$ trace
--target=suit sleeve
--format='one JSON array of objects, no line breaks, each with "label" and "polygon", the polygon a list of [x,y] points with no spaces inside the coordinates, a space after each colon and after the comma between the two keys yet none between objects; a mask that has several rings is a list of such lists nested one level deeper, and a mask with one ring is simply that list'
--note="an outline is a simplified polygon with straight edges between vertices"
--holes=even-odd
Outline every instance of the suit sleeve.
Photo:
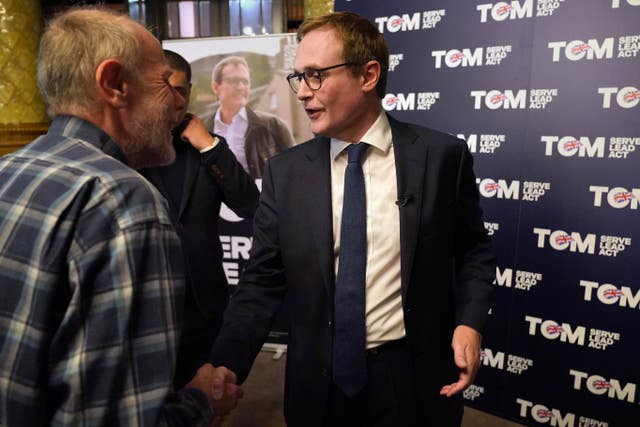
[{"label": "suit sleeve", "polygon": [[469,326],[482,333],[492,301],[493,289],[492,283],[495,277],[496,259],[482,219],[482,212],[479,202],[479,195],[473,171],[473,159],[465,143],[464,148],[460,155],[459,165],[456,188],[456,222],[457,226],[455,234],[455,269],[456,277],[454,289],[454,295],[456,303],[456,324]]},{"label": "suit sleeve", "polygon": [[225,366],[234,371],[240,384],[246,379],[254,359],[260,350],[268,335],[273,321],[283,302],[286,292],[285,276],[278,234],[278,206],[275,194],[275,188],[270,171],[268,161],[263,180],[263,186],[259,204],[254,218],[253,229],[254,233],[251,253],[235,291],[225,312],[223,325],[210,354],[211,361],[214,366]]},{"label": "suit sleeve", "polygon": [[259,197],[259,191],[254,181],[238,162],[233,153],[229,148],[224,138],[218,136],[219,142],[215,148],[203,154],[201,160],[219,187],[223,196],[223,202],[233,211],[239,216],[243,218],[253,218],[257,205]]}]

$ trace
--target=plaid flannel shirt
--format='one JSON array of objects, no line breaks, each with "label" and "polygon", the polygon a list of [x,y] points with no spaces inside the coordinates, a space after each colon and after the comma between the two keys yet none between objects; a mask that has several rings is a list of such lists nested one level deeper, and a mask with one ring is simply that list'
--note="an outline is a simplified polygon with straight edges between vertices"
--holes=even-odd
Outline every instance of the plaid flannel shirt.
[{"label": "plaid flannel shirt", "polygon": [[56,117],[47,133],[20,150],[0,158],[0,425],[146,426],[159,425],[207,425],[213,415],[205,394],[195,389],[185,389],[175,394],[171,389],[184,293],[184,274],[178,238],[171,224],[164,199],[144,178],[124,164],[121,150],[108,135],[90,123],[74,117]]}]

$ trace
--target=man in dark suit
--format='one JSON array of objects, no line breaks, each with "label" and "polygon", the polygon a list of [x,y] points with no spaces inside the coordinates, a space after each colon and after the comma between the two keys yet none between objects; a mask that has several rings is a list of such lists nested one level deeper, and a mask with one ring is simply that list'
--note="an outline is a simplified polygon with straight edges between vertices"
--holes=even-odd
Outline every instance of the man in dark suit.
[{"label": "man in dark suit", "polygon": [[[288,426],[396,426],[447,427],[460,425],[463,411],[461,392],[471,384],[480,365],[481,334],[490,308],[495,258],[483,224],[471,156],[464,141],[424,127],[399,122],[382,112],[380,100],[384,97],[389,53],[383,38],[374,25],[358,15],[340,12],[306,20],[299,28],[295,72],[287,77],[308,115],[315,138],[272,158],[267,164],[259,206],[254,219],[253,247],[212,352],[212,362],[231,368],[243,382],[269,330],[269,324],[286,297],[289,325],[284,411]],[[351,153],[361,146],[365,148],[361,166]]]},{"label": "man in dark suit", "polygon": [[172,218],[181,241],[187,272],[187,283],[182,334],[178,352],[174,383],[178,388],[187,383],[207,360],[208,353],[222,322],[222,316],[229,298],[228,286],[222,263],[222,249],[218,233],[218,221],[222,201],[239,216],[252,219],[260,194],[255,183],[243,169],[229,149],[225,140],[209,133],[200,119],[186,113],[191,87],[191,70],[187,61],[175,52],[165,50],[164,55],[173,71],[169,78],[169,84],[187,100],[182,113],[184,131],[174,131],[173,145],[176,152],[176,160],[171,165],[140,170],[142,174],[158,188],[168,201]]}]

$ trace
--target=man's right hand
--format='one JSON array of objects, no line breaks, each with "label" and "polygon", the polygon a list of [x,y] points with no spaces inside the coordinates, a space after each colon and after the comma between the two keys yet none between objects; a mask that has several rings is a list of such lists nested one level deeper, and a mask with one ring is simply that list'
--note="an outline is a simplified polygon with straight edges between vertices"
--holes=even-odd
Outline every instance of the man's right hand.
[{"label": "man's right hand", "polygon": [[180,138],[190,144],[199,151],[209,147],[215,146],[217,143],[217,139],[211,134],[209,132],[200,118],[188,112],[184,119],[188,119],[187,125],[182,130],[180,133]]},{"label": "man's right hand", "polygon": [[206,363],[199,368],[196,374],[186,387],[191,387],[196,388],[204,392],[208,396],[216,418],[225,416],[237,406],[238,400],[243,397],[243,391],[241,387],[237,385],[237,377],[233,372],[225,367],[221,367],[215,368],[212,364]]}]

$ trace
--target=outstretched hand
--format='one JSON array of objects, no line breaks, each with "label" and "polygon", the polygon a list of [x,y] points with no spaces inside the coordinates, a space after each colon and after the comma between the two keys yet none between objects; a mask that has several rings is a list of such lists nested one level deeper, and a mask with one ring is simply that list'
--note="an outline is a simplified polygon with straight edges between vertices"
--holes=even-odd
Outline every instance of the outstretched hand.
[{"label": "outstretched hand", "polygon": [[475,329],[460,324],[454,331],[452,341],[452,346],[454,354],[454,361],[460,372],[458,381],[444,386],[440,389],[440,394],[449,397],[461,392],[471,385],[480,366],[480,361],[481,349],[480,351],[481,335]]}]

